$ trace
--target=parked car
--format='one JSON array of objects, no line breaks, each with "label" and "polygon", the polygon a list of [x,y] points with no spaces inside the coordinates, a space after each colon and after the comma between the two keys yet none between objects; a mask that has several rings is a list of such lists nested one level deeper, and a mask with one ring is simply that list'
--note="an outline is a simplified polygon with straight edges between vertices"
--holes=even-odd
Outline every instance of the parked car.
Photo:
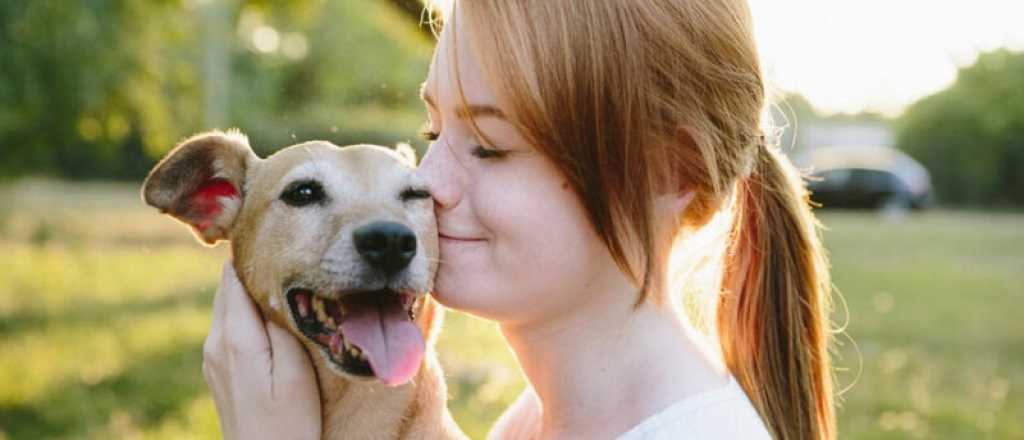
[{"label": "parked car", "polygon": [[808,184],[812,200],[821,204],[823,208],[851,208],[870,209],[899,208],[922,209],[931,205],[935,201],[929,173],[921,164],[901,151],[886,146],[831,146],[812,149],[794,157],[794,161],[801,169],[810,171],[811,177]]}]

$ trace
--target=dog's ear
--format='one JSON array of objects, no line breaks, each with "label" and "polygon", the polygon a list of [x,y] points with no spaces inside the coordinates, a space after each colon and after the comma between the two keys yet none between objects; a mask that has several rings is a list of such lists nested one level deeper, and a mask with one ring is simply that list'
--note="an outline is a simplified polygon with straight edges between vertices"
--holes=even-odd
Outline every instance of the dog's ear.
[{"label": "dog's ear", "polygon": [[143,184],[142,195],[145,202],[191,226],[199,239],[210,245],[227,238],[237,215],[241,208],[246,174],[250,166],[258,160],[244,135],[237,131],[203,133],[183,141],[162,159],[149,174]]},{"label": "dog's ear", "polygon": [[402,143],[396,144],[395,150],[398,154],[408,165],[412,167],[416,167],[417,163],[417,157],[415,149],[407,143]]}]

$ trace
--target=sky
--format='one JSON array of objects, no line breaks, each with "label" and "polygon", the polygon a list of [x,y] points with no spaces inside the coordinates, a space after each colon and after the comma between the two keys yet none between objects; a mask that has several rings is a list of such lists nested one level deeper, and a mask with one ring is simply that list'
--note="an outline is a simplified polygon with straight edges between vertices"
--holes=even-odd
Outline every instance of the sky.
[{"label": "sky", "polygon": [[760,53],[771,85],[774,89],[801,93],[819,110],[825,113],[873,111],[895,116],[914,101],[949,86],[955,80],[957,68],[972,64],[978,53],[1003,47],[1024,52],[1024,0],[749,0],[753,15]]}]

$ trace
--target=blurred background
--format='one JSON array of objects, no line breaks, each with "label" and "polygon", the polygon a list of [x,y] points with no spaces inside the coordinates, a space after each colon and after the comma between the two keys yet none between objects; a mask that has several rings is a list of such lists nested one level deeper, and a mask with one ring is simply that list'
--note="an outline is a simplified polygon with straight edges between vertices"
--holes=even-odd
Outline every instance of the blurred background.
[{"label": "blurred background", "polygon": [[[200,372],[201,346],[209,326],[212,297],[227,247],[202,248],[184,227],[143,205],[137,193],[143,176],[181,138],[206,129],[239,127],[262,156],[296,142],[323,138],[338,144],[411,142],[422,152],[425,145],[415,138],[426,117],[417,96],[434,42],[429,30],[420,24],[420,0],[32,0],[0,2],[0,439],[81,438],[220,438],[217,417]],[[1024,89],[1024,4],[1016,0],[863,2],[751,0],[759,43],[776,102],[770,116],[781,127],[784,150],[810,174],[838,291],[834,321],[844,329],[835,348],[840,398],[840,431],[843,438],[1024,438],[1024,322],[1017,314],[1024,301]],[[448,379],[455,418],[473,438],[479,438],[524,386],[521,375],[492,324],[450,311],[438,348]]]}]

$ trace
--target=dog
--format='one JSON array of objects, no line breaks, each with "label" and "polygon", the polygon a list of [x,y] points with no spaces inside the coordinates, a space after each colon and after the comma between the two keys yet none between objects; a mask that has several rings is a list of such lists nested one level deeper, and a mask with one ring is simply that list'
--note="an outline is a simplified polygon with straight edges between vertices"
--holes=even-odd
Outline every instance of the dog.
[{"label": "dog", "polygon": [[265,316],[294,333],[311,355],[320,387],[324,439],[464,439],[446,406],[447,391],[433,346],[444,309],[428,296],[438,264],[437,234],[431,195],[413,174],[415,155],[407,144],[395,150],[375,145],[338,146],[317,140],[287,147],[261,160],[239,130],[202,133],[182,141],[153,168],[141,187],[144,202],[189,225],[198,239],[210,246],[222,240],[230,241],[233,264],[243,286]]}]

